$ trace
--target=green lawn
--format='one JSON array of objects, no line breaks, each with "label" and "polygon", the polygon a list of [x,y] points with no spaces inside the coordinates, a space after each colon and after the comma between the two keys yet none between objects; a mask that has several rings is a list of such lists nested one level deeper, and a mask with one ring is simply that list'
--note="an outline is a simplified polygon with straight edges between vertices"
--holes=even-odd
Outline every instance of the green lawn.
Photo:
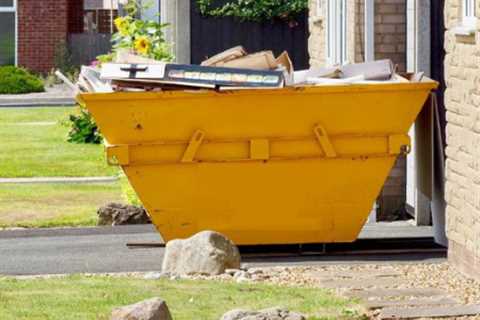
[{"label": "green lawn", "polygon": [[63,123],[67,120],[70,113],[74,112],[75,108],[44,107],[42,108],[0,108],[0,177],[33,177],[76,176],[80,177],[89,176],[109,176],[117,174],[119,168],[107,166],[104,156],[103,145],[74,144],[66,142],[66,136],[69,129]]},{"label": "green lawn", "polygon": [[224,312],[237,308],[244,308],[254,310],[270,307],[280,306],[308,314],[314,319],[335,319],[355,315],[351,308],[357,306],[351,302],[334,296],[324,290],[304,288],[289,288],[264,285],[253,285],[199,281],[189,281],[149,280],[126,278],[117,278],[97,276],[93,277],[75,275],[61,279],[45,279],[28,280],[0,279],[0,312],[3,320],[36,319],[62,319],[108,319],[112,309],[116,307],[130,304],[153,297],[160,297],[167,301],[174,320],[218,320]]},{"label": "green lawn", "polygon": [[119,183],[113,183],[109,184],[0,184],[0,227],[51,227],[74,226],[92,226],[97,223],[96,212],[99,207],[109,202],[124,202],[121,189]]}]

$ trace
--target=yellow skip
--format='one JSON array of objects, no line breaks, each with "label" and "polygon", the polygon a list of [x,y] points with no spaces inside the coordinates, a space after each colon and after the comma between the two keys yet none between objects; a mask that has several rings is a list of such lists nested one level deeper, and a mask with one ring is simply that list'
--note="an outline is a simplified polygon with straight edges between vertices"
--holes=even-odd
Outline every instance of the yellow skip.
[{"label": "yellow skip", "polygon": [[187,237],[202,230],[213,230],[223,233],[238,245],[346,242],[355,241],[398,155],[409,150],[408,131],[436,83],[430,80],[419,83],[391,83],[292,88],[277,90],[247,90],[228,92],[200,91],[196,92],[170,91],[158,93],[136,93],[82,94],[78,97],[93,115],[107,141],[107,155],[109,163],[121,165],[165,241]]}]

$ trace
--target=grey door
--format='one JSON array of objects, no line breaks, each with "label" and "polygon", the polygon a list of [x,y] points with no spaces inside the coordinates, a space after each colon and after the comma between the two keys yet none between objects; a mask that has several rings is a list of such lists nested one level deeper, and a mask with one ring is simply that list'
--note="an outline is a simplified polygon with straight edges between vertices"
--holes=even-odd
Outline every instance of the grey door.
[{"label": "grey door", "polygon": [[16,6],[15,4],[16,0],[0,0],[0,65],[15,65],[16,45]]}]

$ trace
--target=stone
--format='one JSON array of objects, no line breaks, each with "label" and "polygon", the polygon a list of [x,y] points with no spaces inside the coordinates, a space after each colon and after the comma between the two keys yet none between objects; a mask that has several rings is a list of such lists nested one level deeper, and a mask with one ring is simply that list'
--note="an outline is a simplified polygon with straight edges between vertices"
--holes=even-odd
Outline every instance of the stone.
[{"label": "stone", "polygon": [[227,274],[233,277],[238,271],[242,271],[238,269],[226,269],[225,272],[225,274]]},{"label": "stone", "polygon": [[283,320],[305,320],[305,318],[302,314],[294,312],[292,312],[286,309],[276,307],[274,308],[265,309],[258,312],[261,312],[259,313],[265,316],[268,320],[277,318]]},{"label": "stone", "polygon": [[226,313],[222,316],[221,320],[242,320],[247,317],[250,316],[258,314],[257,312],[249,311],[239,309],[235,309]]},{"label": "stone", "polygon": [[110,203],[98,209],[97,213],[98,217],[98,225],[113,225],[111,226],[120,225],[143,224],[150,224],[151,221],[146,212],[144,208],[139,207],[131,205],[127,205],[118,203]]},{"label": "stone", "polygon": [[249,282],[251,281],[250,274],[245,271],[239,270],[241,271],[237,271],[233,276],[234,280],[238,283],[242,283]]},{"label": "stone", "polygon": [[167,305],[165,301],[159,298],[153,298],[148,300],[147,300],[131,305],[114,309],[112,313],[111,320],[172,320],[172,318]]},{"label": "stone", "polygon": [[305,320],[306,318],[302,314],[294,312],[281,308],[276,307],[254,312],[256,311],[249,311],[238,309],[233,310],[228,312],[222,316],[221,320]]},{"label": "stone", "polygon": [[222,274],[228,269],[240,269],[240,252],[233,242],[218,232],[210,231],[203,231],[187,239],[169,241],[166,246],[162,269],[165,273],[181,275],[218,275]]},{"label": "stone", "polygon": [[243,277],[249,277],[249,274],[245,271],[241,270],[237,270],[239,271],[235,272],[233,276],[234,278],[235,279]]},{"label": "stone", "polygon": [[160,272],[150,272],[144,275],[144,277],[145,280],[158,280],[162,278],[168,278],[168,275]]}]

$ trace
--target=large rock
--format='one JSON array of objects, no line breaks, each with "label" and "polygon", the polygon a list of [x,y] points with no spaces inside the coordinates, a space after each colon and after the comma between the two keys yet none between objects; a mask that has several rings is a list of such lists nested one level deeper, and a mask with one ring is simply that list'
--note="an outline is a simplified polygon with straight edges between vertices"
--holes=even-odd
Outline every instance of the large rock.
[{"label": "large rock", "polygon": [[113,310],[111,320],[172,320],[172,318],[167,305],[162,299],[158,298],[153,298],[135,304],[119,308]]},{"label": "large rock", "polygon": [[146,213],[145,209],[131,205],[127,205],[116,203],[110,203],[105,206],[101,207],[97,212],[98,218],[98,225],[118,225],[141,224],[147,224],[151,223],[150,219]]},{"label": "large rock", "polygon": [[233,310],[228,312],[222,316],[221,320],[304,320],[306,319],[301,313],[291,312],[285,309],[279,308],[272,308],[259,311],[248,311],[239,309]]},{"label": "large rock", "polygon": [[211,275],[216,275],[223,274],[226,269],[236,269],[240,268],[240,255],[238,249],[233,242],[221,234],[213,231],[203,231],[187,239],[181,240],[174,240],[167,243],[163,263],[162,272],[177,275],[192,275],[196,274]]}]

